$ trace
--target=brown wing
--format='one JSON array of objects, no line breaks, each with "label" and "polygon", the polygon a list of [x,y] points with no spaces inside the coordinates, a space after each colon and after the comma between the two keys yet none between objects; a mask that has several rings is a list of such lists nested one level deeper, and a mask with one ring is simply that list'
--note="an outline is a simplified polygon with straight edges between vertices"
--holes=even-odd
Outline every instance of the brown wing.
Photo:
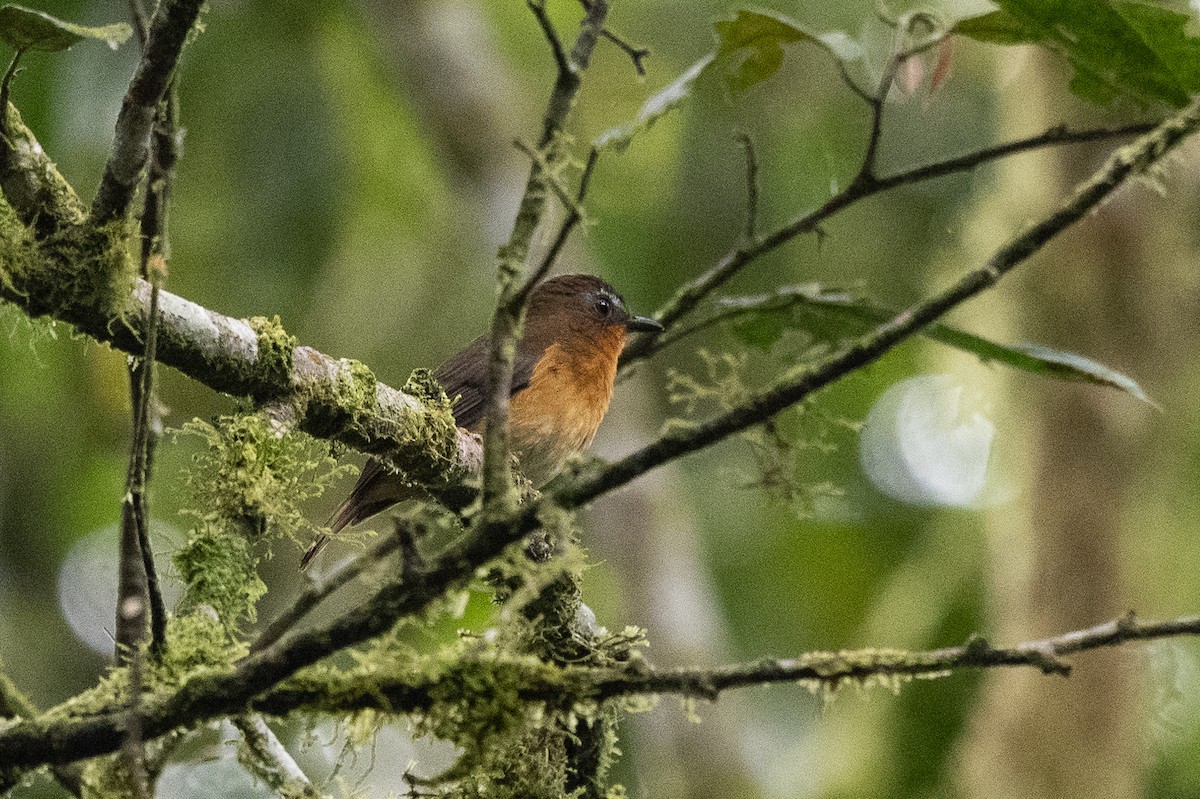
[{"label": "brown wing", "polygon": [[[487,377],[487,336],[481,336],[438,368],[434,375],[454,404],[454,414],[457,425],[469,429],[475,429],[483,420]],[[364,520],[399,502],[419,495],[398,476],[387,469],[376,458],[370,458],[366,463],[355,486],[328,521],[332,534]],[[512,396],[528,387],[533,370],[546,346],[528,345],[523,339],[518,342],[511,391]],[[302,557],[301,568],[305,567],[327,542],[327,536],[320,535]]]},{"label": "brown wing", "polygon": [[[482,336],[444,363],[435,372],[435,377],[454,403],[454,413],[457,425],[473,431],[483,420],[488,371],[487,364],[488,337]],[[514,371],[509,396],[515,395],[528,386],[534,368],[546,346],[529,345],[524,339],[518,342],[514,363]]]}]

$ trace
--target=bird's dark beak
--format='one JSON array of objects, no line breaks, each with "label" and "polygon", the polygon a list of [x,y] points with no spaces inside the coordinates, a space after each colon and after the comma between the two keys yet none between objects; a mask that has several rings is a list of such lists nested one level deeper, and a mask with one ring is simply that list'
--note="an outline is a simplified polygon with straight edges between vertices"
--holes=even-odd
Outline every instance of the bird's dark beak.
[{"label": "bird's dark beak", "polygon": [[626,327],[629,331],[649,333],[661,333],[664,329],[663,325],[656,320],[649,317],[636,316],[630,318],[626,323]]}]

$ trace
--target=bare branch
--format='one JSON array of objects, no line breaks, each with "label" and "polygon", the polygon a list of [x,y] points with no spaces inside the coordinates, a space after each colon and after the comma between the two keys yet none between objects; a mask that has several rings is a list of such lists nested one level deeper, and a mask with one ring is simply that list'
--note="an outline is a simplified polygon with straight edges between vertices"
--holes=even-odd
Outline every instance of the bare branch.
[{"label": "bare branch", "polygon": [[957,283],[931,299],[905,310],[864,337],[814,365],[789,374],[736,408],[685,430],[674,431],[620,461],[595,469],[578,479],[551,483],[558,500],[573,508],[625,484],[656,466],[710,445],[761,422],[855,370],[876,361],[897,344],[914,335],[948,311],[985,290],[1106,199],[1129,178],[1155,164],[1200,127],[1200,98],[1133,143],[1115,152],[1092,177],[1080,185],[1054,212],[1007,241],[983,266],[963,276]]},{"label": "bare branch", "polygon": [[326,598],[357,577],[386,561],[394,552],[404,547],[406,541],[411,541],[411,529],[400,520],[396,521],[394,534],[385,536],[370,549],[336,569],[319,581],[312,582],[259,635],[251,646],[250,652],[258,652],[272,645],[288,632],[314,608]]},{"label": "bare branch", "polygon": [[[657,311],[655,316],[669,331],[672,325],[696,308],[705,298],[755,260],[802,235],[819,231],[822,223],[855,203],[898,187],[972,170],[995,160],[1051,146],[1091,142],[1144,134],[1154,130],[1156,123],[1139,123],[1124,126],[1083,130],[1079,131],[1060,125],[1033,136],[982,149],[957,157],[852,184],[827,200],[824,204],[760,239],[753,247],[733,249],[705,272],[679,289],[674,296]],[[633,340],[622,355],[621,369],[654,355],[666,340],[661,336],[640,336]]]},{"label": "bare branch", "polygon": [[263,719],[257,715],[241,715],[233,718],[232,723],[240,731],[246,752],[250,756],[241,759],[255,775],[280,796],[298,799],[318,799],[322,796]]},{"label": "bare branch", "polygon": [[534,15],[550,46],[559,73],[571,71],[567,55],[548,15],[545,6],[545,0],[526,0],[526,5]]},{"label": "bare branch", "polygon": [[747,246],[753,246],[757,238],[759,197],[758,174],[758,163],[753,141],[748,133],[743,132],[737,137],[745,152],[746,162],[747,210],[744,237]]},{"label": "bare branch", "polygon": [[127,91],[119,114],[113,143],[102,179],[90,212],[90,220],[98,226],[124,216],[127,212],[150,154],[150,139],[157,108],[165,95],[186,40],[195,23],[204,0],[164,0],[157,8],[151,20],[143,53]]},{"label": "bare branch", "polygon": [[599,156],[599,150],[592,148],[582,174],[574,201],[566,201],[567,215],[560,226],[555,238],[538,267],[526,278],[526,284],[532,288],[549,273],[574,229],[583,219],[583,210],[582,205],[586,197],[591,177]]},{"label": "bare branch", "polygon": [[154,650],[160,650],[165,634],[165,608],[155,576],[153,592],[149,587],[154,568],[149,539],[146,499],[147,466],[152,439],[150,432],[154,369],[159,309],[160,282],[165,270],[151,266],[154,277],[152,281],[144,348],[140,367],[130,366],[131,389],[133,396],[133,433],[123,504],[119,556],[118,593],[115,643],[117,663],[125,663],[131,657],[140,662],[139,648],[146,635],[147,606],[152,594],[156,604]]},{"label": "bare branch", "polygon": [[569,56],[565,57],[539,2],[529,3],[550,41],[559,65],[555,84],[548,102],[538,149],[544,157],[534,159],[508,242],[500,249],[497,273],[500,294],[490,329],[488,356],[489,375],[485,394],[484,457],[482,473],[483,508],[486,514],[497,508],[506,513],[513,500],[508,439],[508,409],[513,370],[514,344],[523,324],[525,303],[533,286],[532,282],[521,278],[531,239],[543,217],[550,174],[545,165],[556,161],[560,134],[577,97],[583,72],[588,66],[607,13],[607,0],[593,0]]},{"label": "bare branch", "polygon": [[[604,28],[601,32],[603,36],[620,49],[631,59],[636,72],[639,77],[644,77],[646,73],[644,62],[651,54],[651,50],[631,45],[622,37],[614,33],[608,28]],[[580,0],[580,5],[589,13],[592,9],[592,0]]]}]

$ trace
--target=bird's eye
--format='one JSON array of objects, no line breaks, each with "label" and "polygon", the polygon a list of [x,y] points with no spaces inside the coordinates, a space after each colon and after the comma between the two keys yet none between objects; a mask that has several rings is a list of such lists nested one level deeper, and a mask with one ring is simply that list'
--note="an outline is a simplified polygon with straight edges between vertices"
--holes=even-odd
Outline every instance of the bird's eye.
[{"label": "bird's eye", "polygon": [[607,317],[611,314],[612,307],[611,302],[607,299],[602,297],[595,300],[594,308],[601,317]]}]

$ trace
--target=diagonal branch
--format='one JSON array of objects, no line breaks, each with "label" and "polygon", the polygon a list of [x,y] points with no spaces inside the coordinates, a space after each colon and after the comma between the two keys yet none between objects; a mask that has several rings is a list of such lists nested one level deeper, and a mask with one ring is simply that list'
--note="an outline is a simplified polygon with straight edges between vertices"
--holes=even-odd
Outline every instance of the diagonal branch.
[{"label": "diagonal branch", "polygon": [[556,498],[570,507],[579,506],[662,464],[711,445],[766,420],[853,371],[871,363],[954,308],[993,286],[998,280],[1100,204],[1131,177],[1144,172],[1200,128],[1200,97],[1134,143],[1116,151],[1092,177],[1083,183],[1054,212],[1010,239],[981,267],[963,276],[957,283],[928,300],[907,309],[842,350],[813,365],[784,375],[773,385],[737,407],[693,427],[672,432],[622,460],[596,468],[577,479],[552,483]]},{"label": "diagonal branch", "polygon": [[549,42],[557,67],[556,80],[548,102],[538,149],[545,157],[534,157],[509,239],[499,250],[497,273],[500,294],[489,332],[488,359],[488,380],[485,395],[484,455],[482,474],[483,510],[490,513],[497,507],[503,512],[512,504],[513,494],[510,473],[507,419],[516,345],[524,320],[524,306],[536,281],[521,278],[532,238],[544,215],[550,175],[548,166],[556,162],[561,148],[560,134],[576,101],[581,84],[581,75],[587,68],[603,27],[608,7],[607,0],[592,0],[570,53],[566,54],[546,13],[543,0],[527,0]]},{"label": "diagonal branch", "polygon": [[157,8],[150,22],[143,52],[127,91],[119,114],[113,143],[101,182],[90,212],[90,220],[98,226],[123,217],[127,213],[150,155],[151,134],[157,109],[166,92],[189,34],[192,30],[203,4],[203,0],[164,0]]},{"label": "diagonal branch", "polygon": [[[1091,142],[1144,134],[1154,130],[1156,123],[1140,123],[1116,127],[1076,130],[1060,125],[1033,136],[985,148],[954,158],[906,170],[882,178],[860,170],[859,177],[816,209],[808,212],[773,232],[759,238],[751,245],[736,248],[699,276],[683,286],[654,315],[667,329],[696,308],[702,301],[753,261],[802,235],[817,231],[822,223],[857,202],[899,187],[972,170],[992,161],[1046,147]],[[663,341],[661,336],[639,336],[633,340],[622,355],[620,368],[625,369],[637,362],[649,358],[659,350]]]}]

